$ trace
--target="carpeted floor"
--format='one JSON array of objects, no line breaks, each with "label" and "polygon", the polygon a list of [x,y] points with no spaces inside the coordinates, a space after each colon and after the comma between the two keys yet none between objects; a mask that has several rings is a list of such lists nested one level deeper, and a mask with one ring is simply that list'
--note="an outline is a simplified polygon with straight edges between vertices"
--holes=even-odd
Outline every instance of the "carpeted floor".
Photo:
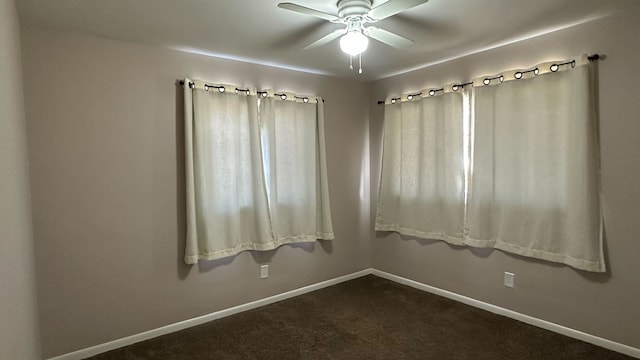
[{"label": "carpeted floor", "polygon": [[370,275],[250,311],[99,355],[90,359],[97,360],[130,360],[279,359],[399,359],[492,359],[596,359],[600,360],[632,358],[576,340],[380,278]]}]

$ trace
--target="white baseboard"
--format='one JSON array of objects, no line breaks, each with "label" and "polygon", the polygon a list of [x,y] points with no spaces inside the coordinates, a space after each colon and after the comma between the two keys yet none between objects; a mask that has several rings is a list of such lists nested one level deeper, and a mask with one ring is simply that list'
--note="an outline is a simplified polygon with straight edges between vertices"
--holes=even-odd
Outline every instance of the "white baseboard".
[{"label": "white baseboard", "polygon": [[300,288],[276,295],[248,303],[225,309],[201,316],[165,326],[91,347],[47,359],[49,360],[80,360],[136,343],[206,323],[218,319],[257,308],[337,284],[364,276],[372,273],[372,269],[366,269],[357,272]]},{"label": "white baseboard", "polygon": [[592,335],[560,325],[533,317],[438,288],[392,274],[370,268],[350,274],[300,288],[252,302],[221,310],[205,315],[158,328],[84,349],[54,357],[47,360],[80,360],[109,351],[202,324],[218,319],[253,309],[297,296],[364,276],[370,274],[456,301],[484,310],[507,317],[544,329],[580,340],[617,352],[640,359],[640,349],[632,347]]},{"label": "white baseboard", "polygon": [[583,341],[617,352],[640,359],[640,349],[629,346],[599,337],[560,325],[510,310],[458,294],[395,275],[374,269],[372,269],[371,274],[405,285],[437,295],[462,303],[484,310],[500,315],[504,316],[541,328],[560,334]]}]

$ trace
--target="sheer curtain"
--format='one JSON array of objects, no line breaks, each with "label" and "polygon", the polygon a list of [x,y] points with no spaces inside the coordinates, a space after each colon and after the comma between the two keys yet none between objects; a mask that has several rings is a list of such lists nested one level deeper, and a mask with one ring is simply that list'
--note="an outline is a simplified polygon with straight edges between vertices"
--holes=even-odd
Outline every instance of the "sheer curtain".
[{"label": "sheer curtain", "polygon": [[334,239],[330,210],[325,152],[323,103],[321,98],[297,97],[288,93],[286,99],[271,96],[260,99],[260,115],[267,183],[275,241],[279,243],[300,242],[310,242],[319,239]]},{"label": "sheer curtain", "polygon": [[[545,63],[534,68],[475,79],[470,93],[454,85],[387,100],[385,105],[383,155],[380,190],[375,229],[476,247],[490,247],[525,256],[566,264],[577,269],[598,272],[605,272],[599,186],[599,148],[592,73],[588,58],[584,56],[576,60]],[[442,92],[442,96],[425,96]]]},{"label": "sheer curtain", "polygon": [[203,81],[192,81],[195,85],[194,90],[185,85],[185,138],[186,152],[187,230],[185,261],[189,264],[196,263],[198,259],[216,259],[236,254],[244,250],[264,250],[274,248],[267,203],[262,164],[256,93],[241,95],[235,94],[235,87],[228,87],[224,93],[217,89],[205,90]]},{"label": "sheer curtain", "polygon": [[460,92],[448,91],[443,94],[423,97],[413,95],[412,100],[389,102],[385,106],[382,172],[379,199],[376,217],[375,229],[379,231],[395,231],[403,234],[425,238],[445,240],[452,243],[461,244],[463,239],[464,204],[465,190],[463,132],[463,96]]},{"label": "sheer curtain", "polygon": [[321,98],[299,98],[292,94],[275,94],[271,91],[257,92],[253,89],[238,89],[234,86],[210,85],[202,81],[185,79],[184,97],[185,101],[185,134],[187,225],[185,263],[192,264],[201,259],[210,260],[234,255],[245,250],[270,250],[284,244],[334,238],[330,210],[325,152],[323,106]]},{"label": "sheer curtain", "polygon": [[599,198],[599,175],[597,129],[587,60],[582,58],[574,69],[567,61],[556,74],[550,72],[551,64],[542,64],[535,71],[521,72],[523,79],[474,88],[474,135],[473,164],[467,216],[468,237],[464,242],[473,246],[493,247],[517,254],[566,264],[579,269],[600,272],[605,270],[602,246],[602,229]]}]

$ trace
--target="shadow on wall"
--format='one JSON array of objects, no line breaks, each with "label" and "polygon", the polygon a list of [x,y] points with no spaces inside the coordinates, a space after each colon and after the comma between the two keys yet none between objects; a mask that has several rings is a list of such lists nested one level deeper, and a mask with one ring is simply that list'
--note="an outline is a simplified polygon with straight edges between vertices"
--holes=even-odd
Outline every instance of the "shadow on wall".
[{"label": "shadow on wall", "polygon": [[[286,247],[301,249],[309,253],[314,253],[316,246],[316,242],[309,242],[307,243],[301,243],[285,244],[275,249],[264,251],[254,251],[248,250],[253,258],[256,264],[262,265],[271,263],[273,258],[279,249]],[[198,262],[198,272],[203,273],[208,272],[222,266],[230,265],[240,253],[236,255],[214,260],[202,260]],[[333,253],[333,246],[331,241],[318,240],[323,251],[327,253]],[[181,239],[178,243],[180,247],[184,247],[183,241]],[[184,259],[180,259],[180,260],[184,266]],[[183,249],[181,253],[185,253]]]},{"label": "shadow on wall", "polygon": [[[397,237],[403,241],[413,241],[422,246],[432,246],[438,243],[444,243],[453,251],[468,251],[477,257],[485,259],[489,258],[496,251],[500,252],[512,258],[529,263],[556,268],[569,268],[586,280],[595,283],[607,283],[612,276],[611,266],[606,244],[606,231],[604,231],[603,242],[605,262],[607,265],[607,270],[603,273],[597,273],[575,269],[567,265],[542,260],[505,252],[499,249],[489,248],[479,248],[475,247],[451,244],[441,240],[425,239],[413,236],[405,235],[389,231],[376,231],[375,236],[376,240],[392,240]],[[392,236],[394,233],[396,236]]]}]

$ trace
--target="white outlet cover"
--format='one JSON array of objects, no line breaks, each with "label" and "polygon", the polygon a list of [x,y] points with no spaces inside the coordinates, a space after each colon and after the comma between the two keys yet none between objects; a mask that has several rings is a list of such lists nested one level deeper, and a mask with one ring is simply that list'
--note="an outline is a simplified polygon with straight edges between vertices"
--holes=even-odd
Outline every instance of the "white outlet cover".
[{"label": "white outlet cover", "polygon": [[268,265],[261,265],[260,270],[260,277],[261,279],[268,278],[269,274],[269,270]]},{"label": "white outlet cover", "polygon": [[504,285],[505,287],[514,288],[515,274],[510,272],[505,272],[504,275]]}]

